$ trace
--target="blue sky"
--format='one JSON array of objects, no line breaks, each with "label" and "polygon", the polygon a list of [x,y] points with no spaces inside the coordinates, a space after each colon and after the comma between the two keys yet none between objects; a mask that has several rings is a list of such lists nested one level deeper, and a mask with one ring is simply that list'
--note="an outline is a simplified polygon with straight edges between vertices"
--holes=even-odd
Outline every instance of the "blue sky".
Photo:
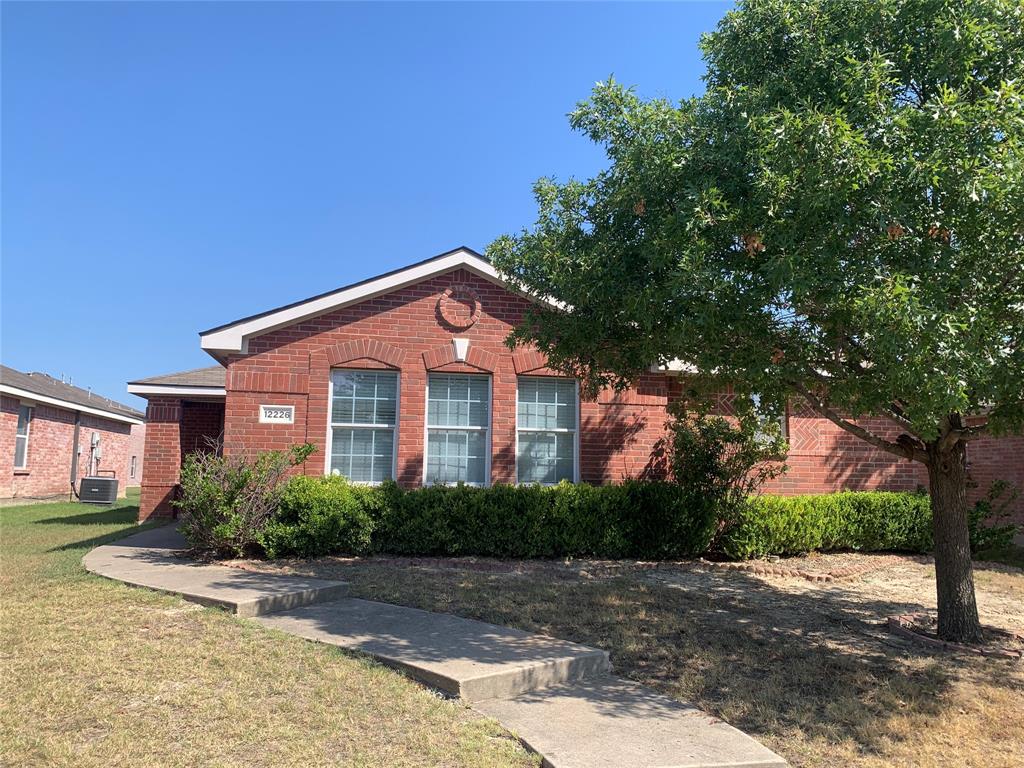
[{"label": "blue sky", "polygon": [[482,251],[496,236],[531,224],[536,213],[530,186],[540,176],[589,176],[605,164],[601,150],[568,128],[566,113],[609,73],[649,97],[683,98],[701,90],[698,38],[727,11],[723,3],[593,4],[4,3],[2,9],[2,263],[0,267],[0,357],[13,368],[70,374],[77,384],[141,408],[145,403],[124,391],[127,380],[214,363],[198,348],[198,331],[466,245]]}]

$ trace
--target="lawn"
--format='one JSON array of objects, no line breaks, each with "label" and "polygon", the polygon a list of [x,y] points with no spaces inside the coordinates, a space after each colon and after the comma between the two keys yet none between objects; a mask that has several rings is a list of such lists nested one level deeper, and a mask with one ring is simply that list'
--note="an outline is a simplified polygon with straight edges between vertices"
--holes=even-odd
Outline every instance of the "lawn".
[{"label": "lawn", "polygon": [[[653,567],[648,564],[507,562],[478,559],[324,559],[278,563],[236,563],[242,567],[332,576],[349,581],[355,595],[495,622],[606,648],[617,673],[693,703],[750,733],[797,766],[973,766],[988,768],[1020,766],[1024,748],[1024,662],[932,652],[889,635],[881,624],[885,615],[934,606],[934,570],[928,558],[846,555],[841,558],[866,558],[875,570],[854,579],[820,584],[800,578],[765,577],[699,562]],[[1001,565],[977,564],[978,598],[984,621],[1024,631],[1024,572]]]},{"label": "lawn", "polygon": [[2,667],[0,671],[0,765],[19,766],[322,766],[527,766],[538,762],[496,724],[372,662],[247,623],[218,610],[200,608],[173,597],[128,587],[85,573],[79,562],[89,548],[135,531],[136,497],[109,508],[56,504],[0,508],[0,588],[2,592]]}]

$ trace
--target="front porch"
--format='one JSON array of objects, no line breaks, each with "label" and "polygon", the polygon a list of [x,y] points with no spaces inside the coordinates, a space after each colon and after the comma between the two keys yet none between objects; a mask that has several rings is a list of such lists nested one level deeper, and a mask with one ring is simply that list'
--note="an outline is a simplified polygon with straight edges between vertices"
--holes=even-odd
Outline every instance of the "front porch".
[{"label": "front porch", "polygon": [[197,451],[216,451],[222,443],[225,415],[225,370],[221,365],[131,382],[128,386],[129,392],[147,398],[145,457],[141,489],[139,517],[140,523],[154,516],[173,517],[175,512],[172,502],[176,497],[184,456]]}]

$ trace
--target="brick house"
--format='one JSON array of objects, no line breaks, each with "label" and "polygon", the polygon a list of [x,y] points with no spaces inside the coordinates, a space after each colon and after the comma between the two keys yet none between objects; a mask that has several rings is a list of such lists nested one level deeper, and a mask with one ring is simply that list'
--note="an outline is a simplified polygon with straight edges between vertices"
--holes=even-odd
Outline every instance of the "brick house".
[{"label": "brick house", "polygon": [[[652,369],[629,392],[604,392],[594,401],[581,401],[575,381],[558,376],[535,349],[508,350],[503,341],[531,301],[509,287],[482,256],[464,247],[402,269],[202,332],[200,345],[218,362],[217,366],[129,382],[128,390],[149,400],[140,518],[170,513],[183,455],[219,440],[225,453],[284,448],[309,441],[319,448],[302,470],[309,474],[334,473],[365,483],[391,478],[406,486],[438,482],[492,483],[577,481],[604,483],[644,474],[664,429],[667,402],[683,393],[683,370]],[[927,482],[923,467],[873,448],[799,405],[793,405],[784,420],[790,443],[789,472],[769,489],[784,494],[823,492],[841,489],[915,489]],[[984,458],[983,478],[1002,477],[1024,487],[1024,438],[972,442],[971,455]],[[880,421],[869,426],[895,438],[888,422]],[[730,397],[721,395],[721,410],[730,411]]]},{"label": "brick house", "polygon": [[145,438],[144,414],[130,407],[63,382],[43,373],[25,373],[0,365],[0,443],[3,463],[0,467],[0,500],[46,498],[69,494],[80,479],[91,474],[115,475],[119,482],[119,494],[123,496],[126,488],[141,485]]}]

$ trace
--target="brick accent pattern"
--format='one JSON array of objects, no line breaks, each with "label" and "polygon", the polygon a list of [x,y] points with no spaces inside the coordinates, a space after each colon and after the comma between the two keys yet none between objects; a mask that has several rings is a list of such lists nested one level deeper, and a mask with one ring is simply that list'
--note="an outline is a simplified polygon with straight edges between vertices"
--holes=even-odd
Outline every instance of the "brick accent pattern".
[{"label": "brick accent pattern", "polygon": [[454,344],[448,343],[422,353],[424,365],[428,371],[453,370],[450,366],[464,364],[465,367],[492,374],[498,364],[498,356],[495,352],[471,345],[467,352],[465,361],[457,361]]},{"label": "brick accent pattern", "polygon": [[[250,339],[247,353],[230,356],[222,427],[226,454],[285,448],[308,440],[319,449],[300,471],[320,475],[327,467],[328,398],[331,367],[399,371],[399,414],[396,480],[406,486],[418,485],[423,477],[426,379],[429,371],[462,372],[492,377],[491,482],[515,481],[516,389],[519,375],[556,375],[536,349],[509,350],[503,342],[528,306],[527,299],[461,269]],[[596,400],[580,403],[580,476],[585,482],[604,483],[634,476],[659,476],[656,449],[665,434],[666,404],[684,395],[681,378],[653,373],[643,376],[634,388],[621,392],[602,392]],[[813,493],[844,489],[912,490],[928,482],[923,467],[873,448],[795,403],[788,416],[791,450],[788,474],[775,480],[767,490],[784,494]],[[176,428],[185,413],[179,401],[155,398],[150,402],[142,517],[164,509],[177,480],[182,451],[196,447],[196,435],[207,434],[218,426],[213,410],[191,415],[206,426]],[[1021,437],[991,445],[981,440],[971,446],[972,471],[979,477],[1005,477],[1024,486]],[[440,300],[453,285],[470,290],[479,300],[479,310],[471,328],[455,328],[442,317]],[[294,424],[259,424],[260,404],[292,405],[296,410]],[[467,360],[456,361],[452,338],[469,339]],[[865,425],[895,438],[894,426],[883,420],[868,420]],[[732,413],[731,394],[721,393],[719,411]],[[978,471],[980,460],[989,468]]]},{"label": "brick accent pattern", "polygon": [[[70,478],[74,441],[75,411],[40,403],[34,404],[30,427],[27,466],[23,469],[14,469],[15,438],[20,400],[5,395],[0,398],[0,498],[43,498],[70,494]],[[82,414],[80,423],[78,479],[86,477],[90,471],[91,440],[94,431],[100,436],[100,458],[97,464],[99,470],[113,470],[119,482],[119,494],[123,495],[129,483],[128,470],[133,441],[133,428],[136,435],[144,433],[144,428],[90,414]]]}]

